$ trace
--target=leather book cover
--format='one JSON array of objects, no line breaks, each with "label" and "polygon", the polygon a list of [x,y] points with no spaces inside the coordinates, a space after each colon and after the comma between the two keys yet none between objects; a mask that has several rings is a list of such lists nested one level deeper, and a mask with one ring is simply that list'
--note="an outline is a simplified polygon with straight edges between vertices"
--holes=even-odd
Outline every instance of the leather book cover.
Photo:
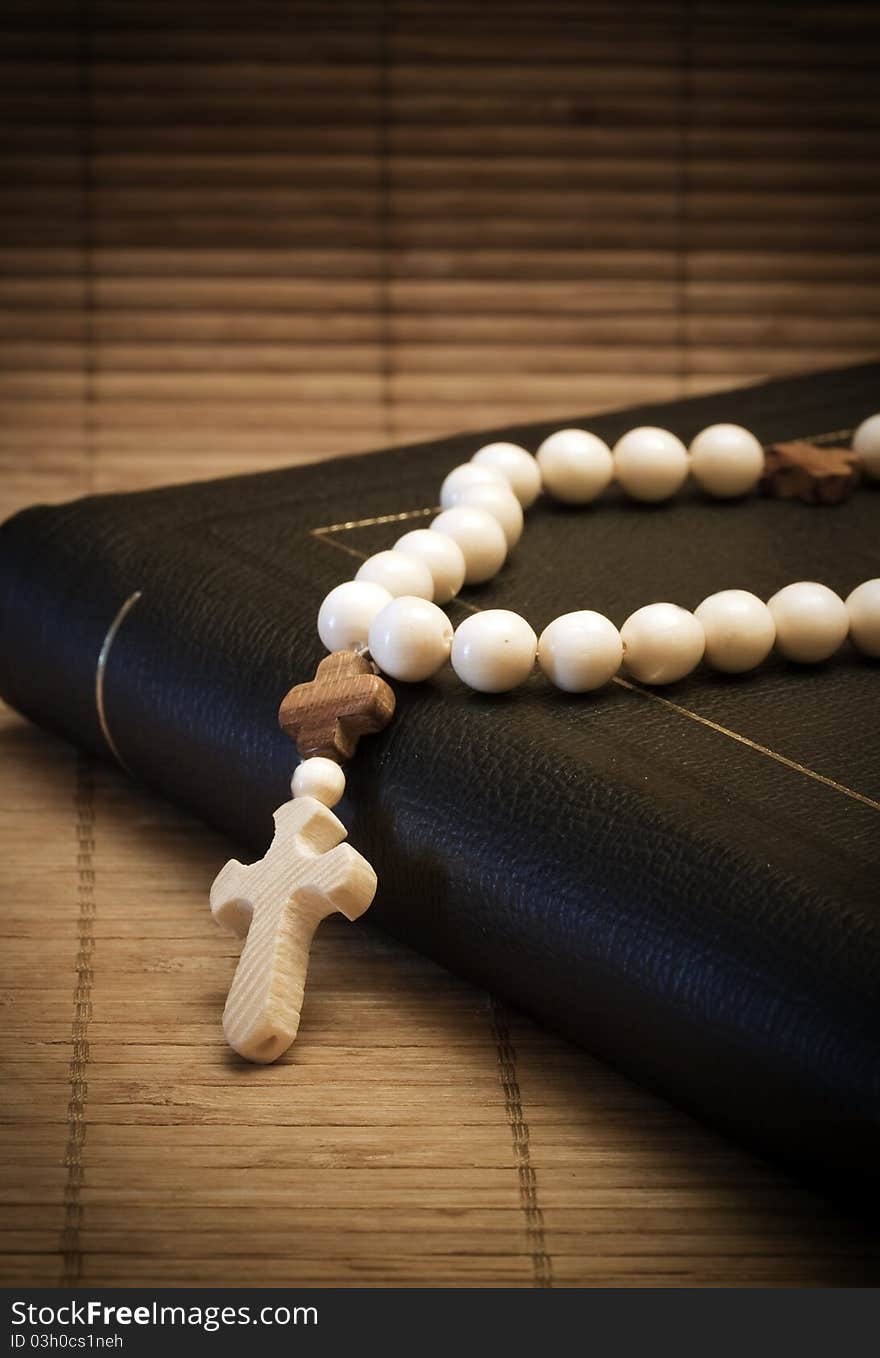
[{"label": "leather book cover", "polygon": [[[537,675],[509,696],[485,697],[465,689],[449,669],[427,684],[396,687],[399,711],[385,733],[362,741],[339,813],[379,876],[379,894],[362,927],[378,926],[505,998],[695,1114],[816,1181],[865,1194],[880,1164],[880,762],[878,758],[878,667],[847,646],[828,664],[801,668],[774,656],[753,674],[730,678],[702,667],[676,686],[652,690],[624,679],[595,694],[567,697]],[[484,432],[313,466],[25,510],[0,529],[0,694],[22,713],[100,755],[230,834],[230,851],[255,858],[271,838],[273,808],[287,797],[296,752],[277,725],[278,702],[291,685],[310,678],[322,653],[314,622],[321,599],[367,555],[427,521],[444,474],[491,437],[510,437],[533,450],[552,425]],[[580,607],[598,608],[618,625],[641,604],[666,598],[690,608],[721,587],[743,587],[765,598],[794,579],[820,579],[842,594],[880,572],[880,485],[866,485],[844,504],[827,508],[755,497],[735,503],[706,500],[694,487],[660,506],[632,503],[613,490],[590,508],[565,508],[542,499],[529,514],[523,539],[496,580],[463,596],[469,607],[513,607],[539,631],[556,615]],[[637,423],[665,425],[685,439],[715,420],[742,422],[763,439],[841,439],[880,404],[880,365],[870,365],[582,420],[609,442]]]}]

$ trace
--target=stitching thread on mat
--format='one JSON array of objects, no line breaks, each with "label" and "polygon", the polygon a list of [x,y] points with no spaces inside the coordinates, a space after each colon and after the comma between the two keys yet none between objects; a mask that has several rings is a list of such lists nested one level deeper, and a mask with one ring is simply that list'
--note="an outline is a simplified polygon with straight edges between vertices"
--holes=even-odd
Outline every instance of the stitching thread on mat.
[{"label": "stitching thread on mat", "polygon": [[61,1286],[74,1287],[81,1281],[82,1271],[81,1233],[83,1213],[81,1197],[84,1178],[83,1155],[87,1130],[86,1113],[88,1092],[87,1071],[90,1053],[88,1037],[92,1006],[95,900],[95,793],[92,761],[86,754],[78,754],[76,764],[75,804],[77,851],[77,943],[69,1073],[68,1131],[64,1159],[67,1172],[63,1196],[63,1220],[59,1244],[62,1261]]},{"label": "stitching thread on mat", "polygon": [[497,1060],[518,1180],[520,1202],[525,1221],[526,1235],[532,1266],[533,1287],[553,1287],[551,1258],[547,1250],[543,1215],[538,1200],[536,1175],[531,1163],[529,1127],[524,1114],[516,1062],[516,1050],[511,1038],[508,1015],[505,1006],[493,996],[489,996],[492,1032],[495,1043]]}]

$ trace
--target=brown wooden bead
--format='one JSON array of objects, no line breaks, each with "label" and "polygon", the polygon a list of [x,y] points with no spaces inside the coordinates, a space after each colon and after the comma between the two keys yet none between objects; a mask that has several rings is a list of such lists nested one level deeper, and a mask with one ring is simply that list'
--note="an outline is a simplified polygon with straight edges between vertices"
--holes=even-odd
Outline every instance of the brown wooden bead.
[{"label": "brown wooden bead", "polygon": [[798,498],[807,502],[831,504],[840,502],[853,493],[860,479],[859,457],[852,449],[840,447],[822,447],[799,440],[774,444],[767,450],[761,488],[765,494],[778,498],[789,499]]},{"label": "brown wooden bead", "polygon": [[390,721],[395,708],[395,695],[389,685],[375,672],[371,663],[365,656],[352,651],[341,651],[330,655],[320,662],[314,680],[291,688],[278,709],[281,728],[295,741],[300,757],[324,756],[340,762],[353,756],[360,736],[381,731]]}]

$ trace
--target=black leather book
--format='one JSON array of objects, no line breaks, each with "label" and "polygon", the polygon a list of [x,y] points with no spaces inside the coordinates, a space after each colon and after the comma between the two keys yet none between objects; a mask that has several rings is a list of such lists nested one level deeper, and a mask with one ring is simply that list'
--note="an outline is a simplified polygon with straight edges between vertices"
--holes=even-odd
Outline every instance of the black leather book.
[{"label": "black leather book", "polygon": [[[421,686],[398,686],[398,713],[386,733],[362,741],[340,814],[380,877],[379,895],[366,919],[502,996],[691,1111],[812,1178],[866,1192],[880,1165],[880,762],[878,756],[880,669],[847,645],[831,663],[807,669],[773,658],[751,675],[732,679],[701,669],[662,691],[615,683],[597,694],[567,698],[537,676],[512,695],[492,699],[467,691],[450,671]],[[490,437],[483,433],[301,468],[26,510],[0,530],[0,693],[22,712],[99,755],[119,759],[134,776],[228,832],[234,849],[256,857],[269,841],[273,808],[287,797],[295,752],[276,724],[279,700],[292,684],[310,678],[322,653],[314,628],[318,604],[332,586],[354,573],[359,555],[386,547],[436,501],[442,476]],[[765,597],[793,579],[820,579],[843,594],[880,571],[880,487],[866,486],[840,507],[815,507],[754,497],[737,504],[707,501],[694,489],[661,506],[638,505],[611,491],[593,507],[570,510],[539,500],[511,562],[490,585],[467,593],[473,605],[513,607],[539,630],[557,613],[592,606],[619,623],[637,606],[663,598],[691,607],[716,589],[739,586]],[[880,406],[880,366],[861,367],[591,418],[585,424],[610,441],[636,423],[664,424],[686,439],[718,419],[742,422],[764,439],[838,437]],[[550,425],[491,431],[535,448]]]}]

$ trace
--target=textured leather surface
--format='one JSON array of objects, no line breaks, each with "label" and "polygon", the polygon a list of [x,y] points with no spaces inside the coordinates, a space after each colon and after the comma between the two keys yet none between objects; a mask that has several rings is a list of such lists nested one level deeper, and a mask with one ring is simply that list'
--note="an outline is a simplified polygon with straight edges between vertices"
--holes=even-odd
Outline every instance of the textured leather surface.
[{"label": "textured leather surface", "polygon": [[[880,1123],[880,812],[860,797],[880,802],[877,720],[880,670],[847,647],[834,662],[807,671],[775,659],[745,679],[698,673],[655,698],[618,685],[587,698],[568,698],[535,679],[511,696],[490,699],[466,691],[450,672],[416,688],[397,685],[399,712],[386,732],[363,742],[339,813],[381,880],[370,921],[500,994],[690,1110],[804,1173],[844,1188],[876,1182]],[[103,636],[124,598],[143,591],[114,643],[106,676],[105,709],[117,747],[135,775],[260,852],[271,837],[273,808],[286,796],[294,751],[275,723],[279,699],[293,683],[309,678],[321,654],[313,619],[323,594],[357,567],[339,545],[367,553],[390,544],[402,529],[386,523],[315,538],[313,528],[431,505],[444,472],[486,440],[482,434],[282,472],[24,511],[0,531],[0,693],[24,713],[107,756],[95,709],[95,667]],[[880,490],[868,487],[842,506],[821,508],[756,499],[740,505],[712,503],[689,491],[669,506],[637,506],[614,494],[585,511],[538,504],[511,564],[488,586],[469,592],[474,604],[513,606],[539,628],[572,607],[598,607],[619,624],[635,606],[663,597],[691,607],[714,589],[737,585],[766,596],[794,578],[819,578],[842,592],[880,571]],[[686,438],[713,419],[741,420],[766,441],[847,429],[880,406],[880,366],[863,367],[590,419],[588,426],[610,439],[637,422],[661,423]],[[534,447],[550,426],[500,431]]]}]

